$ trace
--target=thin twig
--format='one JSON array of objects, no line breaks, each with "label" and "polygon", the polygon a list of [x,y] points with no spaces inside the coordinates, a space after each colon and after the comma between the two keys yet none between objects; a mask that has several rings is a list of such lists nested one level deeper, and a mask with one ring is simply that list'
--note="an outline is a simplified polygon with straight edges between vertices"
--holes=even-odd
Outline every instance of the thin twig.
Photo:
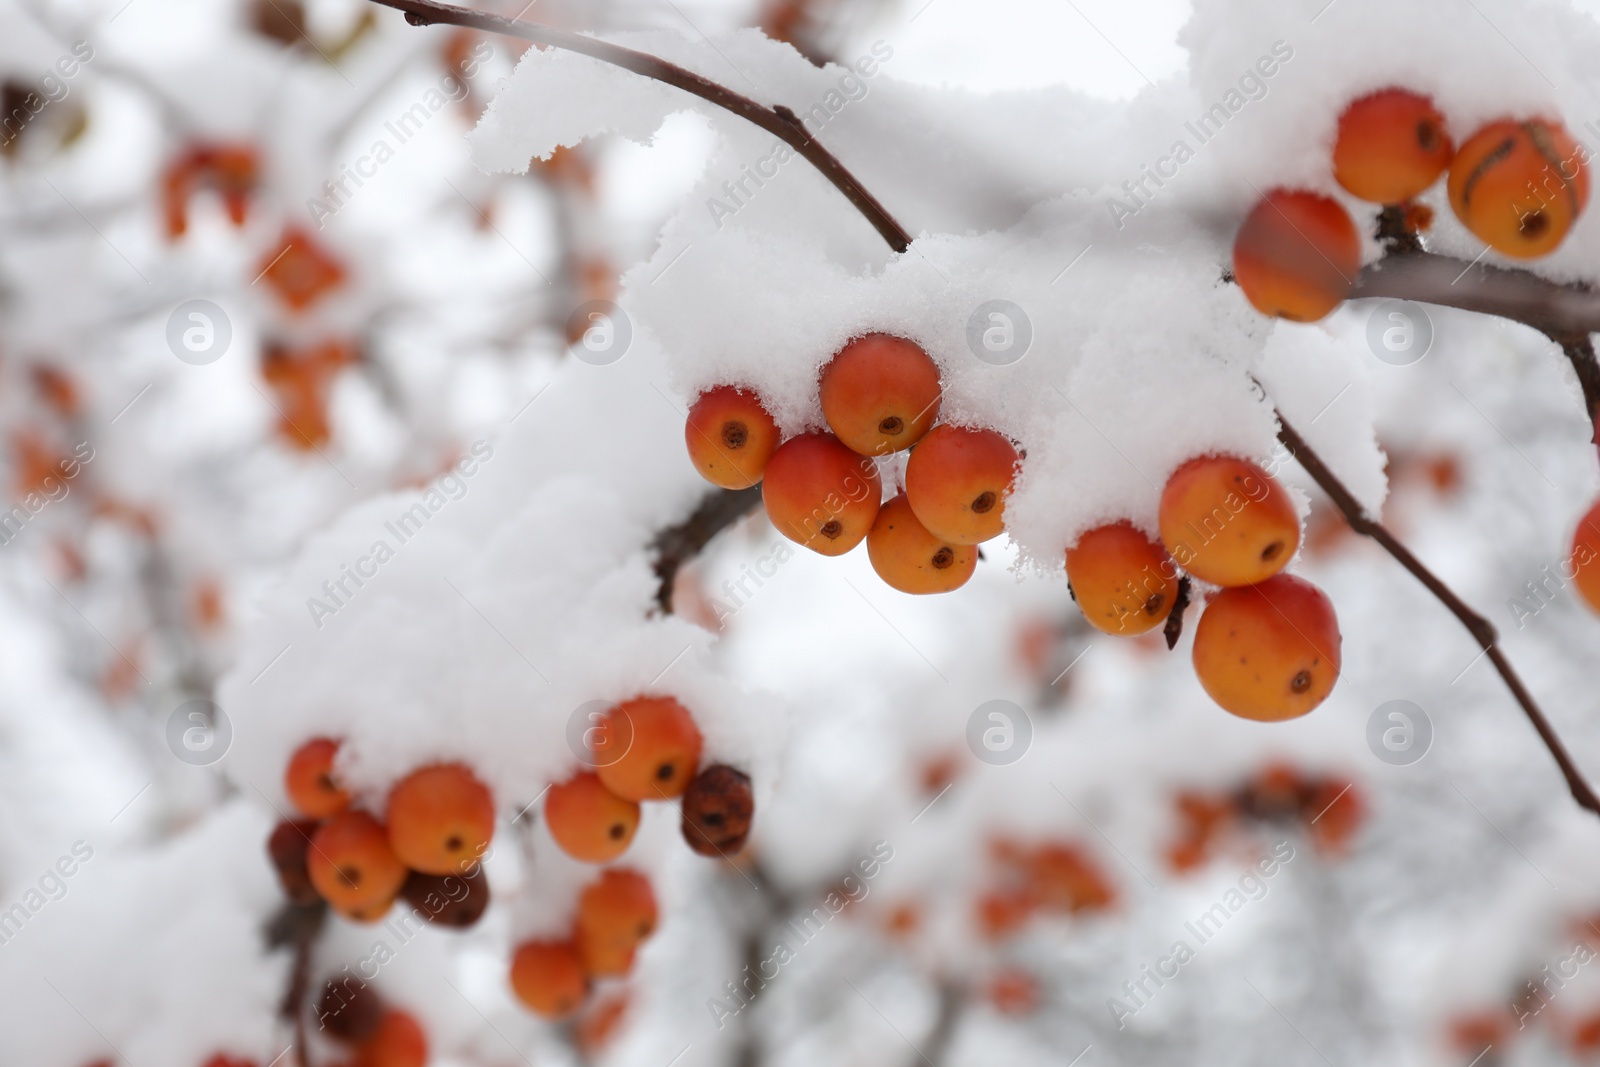
[{"label": "thin twig", "polygon": [[1600,449],[1600,362],[1597,358],[1591,337],[1587,334],[1580,337],[1569,338],[1561,342],[1563,350],[1570,362],[1577,376],[1587,410],[1594,428],[1593,443]]},{"label": "thin twig", "polygon": [[1375,237],[1383,246],[1387,254],[1397,254],[1420,253],[1424,250],[1419,236],[1408,217],[1410,204],[1391,204],[1383,207],[1378,216]]},{"label": "thin twig", "polygon": [[658,531],[651,544],[655,557],[654,569],[658,578],[657,605],[663,613],[672,613],[672,593],[677,573],[683,564],[698,555],[717,534],[761,506],[761,488],[756,486],[739,490],[714,490],[705,496],[692,514],[682,522]]},{"label": "thin twig", "polygon": [[291,1023],[294,1035],[295,1061],[302,1067],[307,1067],[305,1015],[310,985],[312,956],[317,939],[325,923],[327,912],[327,905],[320,901],[310,905],[299,905],[286,901],[268,922],[265,935],[269,948],[290,947],[293,953],[284,996],[280,1004],[280,1015]]},{"label": "thin twig", "polygon": [[1491,623],[1466,605],[1449,587],[1424,565],[1380,523],[1368,516],[1356,498],[1279,412],[1279,440],[1334,502],[1353,530],[1377,541],[1385,550],[1429,589],[1461,622],[1476,639],[1556,760],[1578,805],[1600,815],[1600,799],[1590,787],[1564,745],[1498,645],[1497,633]]},{"label": "thin twig", "polygon": [[897,253],[908,250],[911,237],[845,166],[815,139],[792,110],[783,106],[767,107],[702,76],[657,57],[582,34],[430,0],[372,0],[377,3],[403,12],[413,25],[449,24],[474,28],[583,54],[688,92],[746,120],[779,138],[806,159],[854,205]]}]

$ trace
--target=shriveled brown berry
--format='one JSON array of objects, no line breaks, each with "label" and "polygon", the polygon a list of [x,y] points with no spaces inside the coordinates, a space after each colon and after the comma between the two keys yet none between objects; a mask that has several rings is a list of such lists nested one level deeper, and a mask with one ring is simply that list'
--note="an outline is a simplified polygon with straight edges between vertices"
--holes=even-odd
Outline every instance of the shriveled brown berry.
[{"label": "shriveled brown berry", "polygon": [[299,905],[314,905],[321,899],[311,883],[307,866],[307,855],[311,837],[317,828],[317,823],[309,820],[298,821],[285,819],[279,822],[269,837],[268,852],[286,896],[293,903]]},{"label": "shriveled brown berry", "polygon": [[705,856],[730,856],[742,850],[750,832],[754,806],[751,780],[745,773],[719,763],[705,769],[692,780],[682,798],[681,833],[692,851]]},{"label": "shriveled brown berry", "polygon": [[378,1029],[385,1011],[381,997],[366,983],[352,975],[327,980],[316,1006],[316,1013],[319,1029],[334,1039],[349,1044],[359,1044],[371,1037]]},{"label": "shriveled brown berry", "polygon": [[470,927],[479,921],[491,902],[487,878],[481,866],[473,867],[474,873],[470,876],[463,874],[432,875],[416,871],[411,872],[402,888],[402,896],[418,915],[428,921],[445,927],[458,928]]}]

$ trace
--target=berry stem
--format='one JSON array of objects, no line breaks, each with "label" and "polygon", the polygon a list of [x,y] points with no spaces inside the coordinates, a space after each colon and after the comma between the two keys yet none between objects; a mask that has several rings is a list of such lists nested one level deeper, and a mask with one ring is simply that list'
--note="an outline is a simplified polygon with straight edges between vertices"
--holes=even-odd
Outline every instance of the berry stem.
[{"label": "berry stem", "polygon": [[291,1023],[293,1030],[294,1063],[301,1067],[308,1067],[305,1019],[308,995],[310,990],[312,953],[327,916],[327,905],[320,900],[310,905],[299,905],[286,901],[268,923],[265,934],[269,948],[292,947],[293,956],[284,997],[280,1005],[280,1015]]},{"label": "berry stem", "polygon": [[1379,522],[1371,518],[1349,490],[1280,412],[1278,438],[1283,445],[1331,499],[1355,532],[1373,538],[1456,616],[1480,645],[1558,764],[1578,805],[1600,815],[1600,798],[1588,784],[1564,745],[1499,646],[1496,630],[1489,621],[1474,611],[1437,576],[1422,563]]},{"label": "berry stem", "polygon": [[1379,213],[1375,237],[1384,247],[1386,254],[1419,254],[1424,251],[1419,236],[1409,223],[1407,216],[1407,203],[1385,205]]},{"label": "berry stem", "polygon": [[1182,575],[1179,580],[1175,598],[1163,631],[1168,651],[1174,649],[1182,635],[1185,613],[1191,602],[1192,584],[1189,575]]},{"label": "berry stem", "polygon": [[793,111],[783,105],[767,107],[691,71],[654,56],[582,34],[432,0],[372,0],[376,3],[404,12],[411,25],[451,24],[482,30],[576,52],[688,92],[745,119],[782,140],[808,161],[850,201],[896,252],[907,252],[912,238],[852,173],[813,137]]}]

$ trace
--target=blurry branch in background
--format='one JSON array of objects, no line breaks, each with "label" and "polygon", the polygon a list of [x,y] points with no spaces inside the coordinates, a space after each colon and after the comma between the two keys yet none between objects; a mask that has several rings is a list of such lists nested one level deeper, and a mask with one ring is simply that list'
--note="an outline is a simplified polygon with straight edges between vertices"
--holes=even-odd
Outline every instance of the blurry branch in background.
[{"label": "blurry branch in background", "polygon": [[305,906],[286,901],[269,921],[265,931],[266,942],[270,948],[289,947],[292,952],[286,990],[279,1006],[280,1016],[292,1026],[294,1058],[299,1067],[309,1067],[306,1051],[306,1015],[311,984],[311,965],[314,948],[327,917],[327,907],[323,902]]},{"label": "blurry branch in background", "polygon": [[[735,1067],[761,1067],[768,1059],[757,1035],[756,1010],[768,985],[785,980],[781,969],[768,978],[765,968],[772,960],[775,945],[795,938],[794,919],[824,909],[823,899],[843,885],[846,878],[820,882],[796,889],[784,889],[758,860],[730,859],[725,863],[724,886],[737,894],[743,886],[751,903],[738,940],[741,974],[755,976],[756,990],[747,990],[751,998],[737,1014],[738,1035],[736,1048],[727,1061]],[[916,1051],[916,1062],[927,1067],[945,1067],[950,1045],[971,990],[958,979],[936,973],[924,974],[933,987],[937,1001],[934,1020],[925,1036],[913,1041],[914,1035],[899,1035]],[[862,996],[859,989],[852,989],[850,996]],[[844,995],[841,989],[833,988],[830,992]],[[846,989],[854,986],[846,979]]]},{"label": "blurry branch in background", "polygon": [[688,92],[746,120],[779,138],[814,165],[868,220],[896,252],[905,252],[912,242],[908,233],[836,158],[812,137],[792,110],[781,105],[767,107],[695,73],[654,56],[574,32],[428,0],[372,0],[376,3],[404,12],[413,25],[451,24],[492,32],[576,52]]},{"label": "blurry branch in background", "polygon": [[[1523,270],[1480,265],[1415,249],[1420,243],[1405,239],[1403,221],[1385,215],[1379,236],[1387,236],[1388,254],[1362,271],[1349,296],[1399,298],[1490,314],[1535,327],[1562,346],[1577,371],[1592,419],[1600,414],[1600,374],[1588,334],[1600,327],[1600,294],[1585,287],[1560,285]],[[769,109],[714,82],[652,56],[581,35],[428,0],[372,0],[404,12],[414,25],[448,23],[483,29],[581,53],[688,91],[783,138],[840,189],[899,253],[909,248],[909,235],[839,162],[812,140],[789,109],[779,106]],[[1500,649],[1494,629],[1363,509],[1355,497],[1274,406],[1280,426],[1280,440],[1332,499],[1354,531],[1373,538],[1461,620],[1478,641],[1557,762],[1578,805],[1600,816],[1600,801],[1577,768],[1560,739]],[[688,521],[660,532],[656,540],[659,606],[670,612],[672,581],[683,561],[703,548],[716,533],[756,506],[759,489],[708,495]]]}]

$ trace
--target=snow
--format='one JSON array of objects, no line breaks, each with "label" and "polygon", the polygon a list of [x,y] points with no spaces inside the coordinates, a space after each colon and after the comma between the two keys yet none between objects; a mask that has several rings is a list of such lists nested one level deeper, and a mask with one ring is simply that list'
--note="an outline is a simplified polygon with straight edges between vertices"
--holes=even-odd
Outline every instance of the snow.
[{"label": "snow", "polygon": [[[612,223],[632,346],[605,367],[567,357],[538,315],[559,304],[553,192],[466,171],[460,127],[443,118],[321,235],[358,278],[337,307],[286,326],[250,278],[285,221],[307,225],[303,200],[437,77],[414,70],[422,35],[386,19],[371,51],[278,85],[279,53],[239,42],[224,65],[205,50],[239,31],[200,20],[165,38],[162,2],[142,0],[108,37],[104,60],[146,67],[196,131],[247,134],[276,101],[275,208],[240,231],[197,207],[193,243],[166,257],[143,219],[9,238],[0,262],[19,311],[4,324],[5,357],[83,348],[99,489],[164,506],[178,563],[232,575],[242,622],[214,647],[233,744],[214,768],[174,767],[159,733],[181,687],[169,656],[139,659],[155,681],[121,702],[94,689],[80,661],[131,645],[126,605],[100,588],[48,588],[7,556],[0,640],[0,910],[22,900],[81,839],[94,855],[0,952],[0,1062],[79,1067],[101,1055],[187,1067],[224,1048],[269,1063],[289,1038],[275,1016],[288,957],[264,952],[260,929],[280,900],[261,842],[284,812],[284,762],[311,735],[342,738],[340,771],[371,810],[415,766],[461,759],[494,791],[499,824],[487,870],[497,903],[472,932],[424,931],[382,966],[383,995],[421,1017],[443,1064],[563,1058],[563,1038],[512,1003],[504,969],[517,939],[563,934],[593,868],[562,856],[540,817],[542,792],[580,767],[569,724],[587,703],[663,692],[692,709],[713,760],[752,774],[759,816],[751,856],[801,910],[880,840],[895,851],[877,879],[728,1034],[705,1011],[744,964],[754,874],[687,854],[672,805],[651,805],[623,863],[651,875],[664,916],[631,981],[631,1023],[604,1063],[726,1063],[745,1029],[780,1062],[893,1059],[932,1025],[936,976],[978,984],[1000,965],[1027,965],[1049,986],[1048,1022],[1018,1023],[977,1007],[959,1027],[952,1062],[1065,1062],[1090,1042],[1108,1062],[1236,1062],[1241,1033],[1263,1061],[1318,1062],[1275,1010],[1335,1059],[1447,1064],[1446,1026],[1571,951],[1570,919],[1593,912],[1595,830],[1465,631],[1415,582],[1365,542],[1305,553],[1294,567],[1330,592],[1344,625],[1344,676],[1329,703],[1301,721],[1266,727],[1219,713],[1177,652],[1089,632],[1067,600],[1061,554],[1085,529],[1123,517],[1153,531],[1161,484],[1188,457],[1220,451],[1255,458],[1294,486],[1304,514],[1318,497],[1275,440],[1278,407],[1357,495],[1492,620],[1580,760],[1593,762],[1593,620],[1566,588],[1520,623],[1510,602],[1566,551],[1574,518],[1599,485],[1572,374],[1532,331],[1430,308],[1434,347],[1414,366],[1385,364],[1370,346],[1371,301],[1307,326],[1263,321],[1224,278],[1234,226],[1262,189],[1289,184],[1337,195],[1326,162],[1337,113],[1348,98],[1398,81],[1432,93],[1458,136],[1499,115],[1559,115],[1585,140],[1600,137],[1587,69],[1600,35],[1592,16],[1532,0],[1481,0],[1447,18],[1426,2],[1198,0],[1176,43],[1143,39],[1116,77],[1118,42],[1140,30],[1134,11],[1055,11],[1020,51],[973,47],[952,12],[865,27],[823,68],[752,31],[606,33],[800,114],[916,238],[900,256],[806,162],[777,152],[772,136],[680,92],[567,52],[527,50],[466,145],[481,169],[520,175],[555,149],[607,136],[595,201],[632,200],[580,225]],[[735,608],[717,632],[656,611],[650,540],[705,494],[679,443],[687,403],[722,382],[757,389],[787,434],[821,425],[816,374],[845,340],[872,329],[915,339],[941,367],[947,421],[999,428],[1027,451],[1000,540],[967,587],[940,599],[904,597],[878,583],[861,551],[829,561],[787,547],[759,516],[723,536],[684,573],[683,597]],[[1266,826],[1189,878],[1168,869],[1178,790],[1229,791],[1277,759],[1352,782],[1372,813],[1346,860],[1319,854],[1303,834],[1270,891],[1122,1033],[1104,1003],[1291,829]],[[971,917],[1000,835],[1079,847],[1116,888],[1111,912],[1039,922],[1014,944],[985,943]],[[327,450],[293,458],[262,444],[274,417],[253,370],[264,334],[362,333],[375,371],[340,378]],[[156,110],[108,75],[96,88],[113,118],[53,174],[98,216],[156,181]],[[167,304],[140,296],[122,249],[165,295],[205,287],[234,314],[237,348],[213,367],[175,368],[160,338]],[[1380,764],[1366,746],[1368,716],[1396,697],[1427,709],[1436,747],[1410,768]],[[967,758],[970,716],[994,699],[1028,713],[1032,745],[1015,765]],[[983,357],[970,344],[975,312],[994,300],[1022,309],[1033,341],[1014,363]],[[394,931],[331,920],[315,957],[319,976],[369,956]],[[1531,268],[1561,279],[1600,275],[1600,223],[1586,215],[1561,251]],[[95,567],[132,587],[151,566],[131,538],[102,528],[86,543]],[[1467,474],[1454,495],[1386,470],[1387,453],[1455,455]],[[1050,69],[1056,35],[1104,29],[1097,77]],[[1483,252],[1434,193],[1436,247],[1469,260]],[[55,196],[41,181],[7,177],[9,228]],[[897,948],[880,924],[903,901],[925,910],[921,939]],[[1593,1008],[1597,972],[1585,971],[1548,1019]],[[7,69],[32,70],[51,47],[3,36]],[[76,496],[27,535],[38,543],[79,521]],[[1230,119],[1204,140],[1187,127],[1221,100]],[[954,756],[948,792],[924,788],[928,761]],[[972,65],[937,78],[940,41]],[[753,560],[782,557],[770,577],[739,587]],[[1022,662],[1023,633],[1048,634],[1039,663]],[[0,396],[7,418],[32,417],[14,391]]]}]

